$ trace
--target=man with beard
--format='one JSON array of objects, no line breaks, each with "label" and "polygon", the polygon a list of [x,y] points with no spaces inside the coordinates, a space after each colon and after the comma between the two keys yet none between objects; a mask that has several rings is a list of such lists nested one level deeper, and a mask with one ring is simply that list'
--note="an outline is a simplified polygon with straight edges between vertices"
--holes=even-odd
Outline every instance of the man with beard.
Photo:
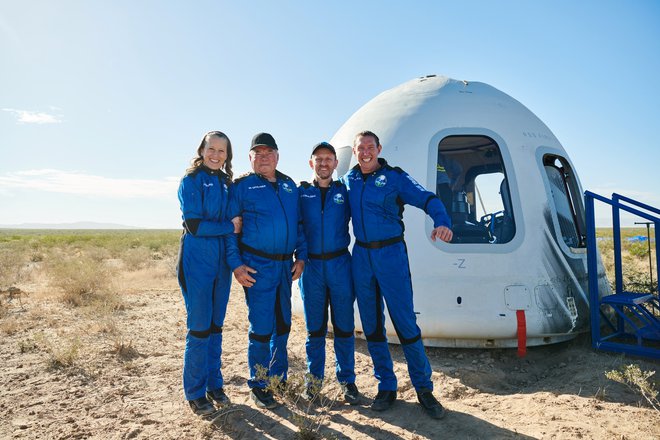
[{"label": "man with beard", "polygon": [[325,141],[314,146],[309,163],[314,172],[312,183],[302,182],[299,187],[301,212],[308,252],[308,260],[299,282],[304,308],[307,331],[306,348],[308,372],[314,379],[308,380],[304,396],[310,400],[316,397],[324,377],[325,359],[325,339],[327,332],[328,306],[333,329],[337,379],[340,383],[345,401],[353,405],[359,403],[359,394],[355,383],[354,360],[354,295],[351,273],[351,259],[348,249],[350,239],[348,227],[350,212],[345,185],[338,181],[333,181],[332,175],[338,164],[335,148]]}]

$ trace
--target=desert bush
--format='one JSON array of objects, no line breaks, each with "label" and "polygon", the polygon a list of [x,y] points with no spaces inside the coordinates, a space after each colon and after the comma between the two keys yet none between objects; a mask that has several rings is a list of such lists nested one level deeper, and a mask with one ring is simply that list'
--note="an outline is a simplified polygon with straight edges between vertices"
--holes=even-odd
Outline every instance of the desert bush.
[{"label": "desert bush", "polygon": [[132,270],[137,270],[142,269],[147,267],[151,264],[152,260],[152,251],[144,246],[137,247],[128,249],[121,253],[120,257],[124,263],[127,269]]},{"label": "desert bush", "polygon": [[627,251],[632,255],[638,258],[648,258],[649,253],[648,244],[647,242],[643,242],[639,241],[640,242],[636,242],[630,243],[627,247]]},{"label": "desert bush", "polygon": [[112,258],[112,254],[107,248],[95,246],[91,246],[83,250],[86,256],[98,262],[102,262]]},{"label": "desert bush", "polygon": [[[16,334],[19,330],[19,322],[15,319],[8,319],[0,323],[0,329],[3,333],[7,335],[11,335]],[[0,305],[0,318],[4,317],[3,316],[3,307],[4,306]]]},{"label": "desert bush", "polygon": [[37,345],[34,340],[30,339],[26,340],[23,340],[19,341],[18,345],[19,347],[20,353],[27,353],[36,351],[38,349]]},{"label": "desert bush", "polygon": [[124,251],[131,248],[144,247],[152,251],[165,255],[176,253],[181,235],[180,231],[174,230],[0,230],[0,247],[4,248],[6,244],[19,245],[23,248],[33,251],[46,252],[51,249],[64,248],[70,249],[85,250],[93,248],[101,248],[111,252],[112,258],[116,258]]},{"label": "desert bush", "polygon": [[[330,410],[339,398],[340,390],[325,396],[321,392],[322,382],[313,376],[297,372],[288,376],[287,381],[283,382],[281,376],[268,376],[268,370],[262,366],[257,366],[256,379],[266,381],[266,388],[281,399],[291,412],[291,421],[298,429],[293,438],[299,440],[315,440],[324,438],[321,428],[329,420]],[[303,394],[309,384],[315,396],[309,402],[303,398]]]},{"label": "desert bush", "polygon": [[650,273],[642,273],[635,271],[623,271],[624,285],[624,290],[633,292],[648,293],[657,292],[658,284],[656,279],[651,282]]},{"label": "desert bush", "polygon": [[177,275],[178,253],[171,255],[167,255],[163,260],[163,264],[166,269],[167,276],[176,277]]},{"label": "desert bush", "polygon": [[35,251],[31,253],[30,260],[32,262],[40,262],[44,261],[45,257],[46,256],[42,253],[37,251]]},{"label": "desert bush", "polygon": [[655,384],[649,380],[655,373],[655,371],[643,371],[638,365],[630,364],[619,368],[618,370],[612,370],[605,373],[607,378],[623,384],[641,395],[655,410],[660,412],[660,403],[658,400],[658,392],[655,387]]},{"label": "desert bush", "polygon": [[122,361],[129,361],[139,357],[139,353],[133,345],[132,339],[127,342],[123,336],[114,339],[112,352]]},{"label": "desert bush", "polygon": [[48,364],[51,369],[61,369],[74,367],[80,358],[80,351],[81,343],[78,338],[74,338],[63,343],[55,344],[47,344],[47,350],[49,354]]},{"label": "desert bush", "polygon": [[111,272],[104,264],[84,255],[73,257],[56,258],[48,261],[48,272],[51,285],[60,288],[63,292],[62,300],[74,306],[79,306],[89,302],[93,295],[107,293],[109,288]]},{"label": "desert bush", "polygon": [[19,244],[11,243],[3,243],[0,249],[0,290],[4,290],[25,280],[27,274],[26,269],[28,258],[28,250]]},{"label": "desert bush", "polygon": [[116,321],[112,315],[107,313],[103,313],[94,317],[90,317],[94,322],[93,326],[93,330],[99,333],[106,335],[116,335],[120,334],[120,330],[118,325]]}]

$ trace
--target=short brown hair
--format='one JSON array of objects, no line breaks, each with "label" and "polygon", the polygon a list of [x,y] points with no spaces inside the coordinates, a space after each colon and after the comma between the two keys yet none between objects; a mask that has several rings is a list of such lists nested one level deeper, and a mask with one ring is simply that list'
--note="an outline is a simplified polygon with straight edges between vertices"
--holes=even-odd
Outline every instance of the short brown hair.
[{"label": "short brown hair", "polygon": [[376,142],[377,146],[380,146],[380,142],[378,136],[374,133],[373,132],[368,130],[364,130],[356,134],[353,141],[353,146],[355,146],[356,140],[360,137],[370,136],[374,138]]}]

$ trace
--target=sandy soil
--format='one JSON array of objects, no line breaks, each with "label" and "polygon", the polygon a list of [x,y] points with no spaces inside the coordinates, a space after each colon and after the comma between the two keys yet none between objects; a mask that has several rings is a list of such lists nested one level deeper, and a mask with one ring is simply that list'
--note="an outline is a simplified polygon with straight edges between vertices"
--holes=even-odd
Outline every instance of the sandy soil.
[{"label": "sandy soil", "polygon": [[[181,370],[185,331],[185,312],[176,281],[169,273],[153,269],[119,274],[114,283],[123,305],[113,313],[100,306],[71,307],[63,303],[45,281],[22,287],[28,294],[12,300],[0,320],[0,438],[96,438],[100,439],[173,438],[287,439],[296,436],[301,413],[312,423],[320,422],[319,435],[340,439],[497,439],[520,438],[564,439],[660,439],[660,412],[650,408],[639,394],[604,377],[605,372],[634,361],[644,370],[657,370],[658,363],[593,351],[583,336],[565,344],[529,349],[527,357],[519,359],[515,350],[428,349],[437,394],[450,413],[441,421],[429,419],[416,402],[401,349],[395,345],[391,347],[400,384],[398,402],[386,413],[373,413],[368,406],[377,389],[365,343],[359,339],[356,348],[357,385],[364,396],[364,405],[351,407],[342,403],[310,406],[290,395],[276,410],[257,410],[249,399],[246,377],[247,322],[242,290],[234,284],[224,331],[223,371],[232,405],[213,422],[201,420],[189,411],[181,390]],[[295,376],[304,371],[304,326],[301,318],[294,319],[290,341],[291,374]],[[329,364],[323,394],[332,399],[338,388]]]}]

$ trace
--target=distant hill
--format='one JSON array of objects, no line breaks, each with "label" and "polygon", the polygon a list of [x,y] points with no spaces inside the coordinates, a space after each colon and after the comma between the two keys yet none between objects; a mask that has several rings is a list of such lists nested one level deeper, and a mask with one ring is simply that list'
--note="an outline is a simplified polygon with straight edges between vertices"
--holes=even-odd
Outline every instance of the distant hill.
[{"label": "distant hill", "polygon": [[0,229],[145,229],[138,227],[118,224],[110,223],[106,223],[82,221],[81,222],[63,223],[25,223],[14,225],[0,225]]}]

